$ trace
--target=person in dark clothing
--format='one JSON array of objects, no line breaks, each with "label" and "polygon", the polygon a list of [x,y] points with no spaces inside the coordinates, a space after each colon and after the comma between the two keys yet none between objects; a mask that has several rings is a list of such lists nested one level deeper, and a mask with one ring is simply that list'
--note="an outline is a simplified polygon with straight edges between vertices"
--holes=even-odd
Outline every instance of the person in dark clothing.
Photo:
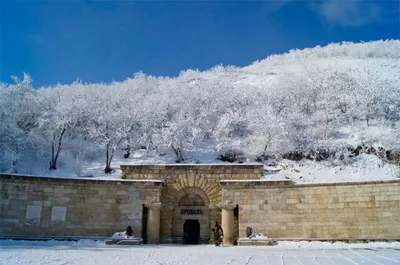
[{"label": "person in dark clothing", "polygon": [[214,226],[211,230],[215,233],[214,234],[215,245],[218,246],[222,243],[223,235],[223,230],[219,224],[218,225],[218,221],[216,221]]}]

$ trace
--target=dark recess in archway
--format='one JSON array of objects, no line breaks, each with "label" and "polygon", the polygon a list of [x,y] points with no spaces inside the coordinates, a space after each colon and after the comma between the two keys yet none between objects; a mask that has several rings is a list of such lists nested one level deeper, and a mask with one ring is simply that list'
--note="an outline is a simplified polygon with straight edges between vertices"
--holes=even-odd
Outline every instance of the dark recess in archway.
[{"label": "dark recess in archway", "polygon": [[184,231],[183,235],[183,243],[186,244],[199,244],[200,234],[200,224],[198,220],[186,220],[183,227]]},{"label": "dark recess in archway", "polygon": [[148,212],[148,208],[143,205],[142,220],[142,228],[141,235],[143,239],[143,243],[146,244],[147,242],[147,226]]},{"label": "dark recess in archway", "polygon": [[234,236],[235,240],[234,244],[237,245],[237,241],[239,237],[239,205],[236,205],[236,208],[234,210]]}]

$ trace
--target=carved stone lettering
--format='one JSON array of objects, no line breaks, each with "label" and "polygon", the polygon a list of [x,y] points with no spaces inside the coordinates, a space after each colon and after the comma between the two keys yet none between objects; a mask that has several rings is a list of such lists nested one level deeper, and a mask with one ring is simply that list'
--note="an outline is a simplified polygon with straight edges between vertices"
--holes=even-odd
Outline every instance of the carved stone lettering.
[{"label": "carved stone lettering", "polygon": [[203,214],[202,210],[198,209],[181,209],[181,214],[192,215],[199,215]]}]

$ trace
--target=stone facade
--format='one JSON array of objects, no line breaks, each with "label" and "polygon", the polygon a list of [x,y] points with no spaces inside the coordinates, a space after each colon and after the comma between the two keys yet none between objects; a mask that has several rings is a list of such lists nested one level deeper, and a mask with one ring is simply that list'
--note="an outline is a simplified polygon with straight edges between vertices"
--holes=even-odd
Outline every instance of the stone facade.
[{"label": "stone facade", "polygon": [[216,221],[220,222],[225,234],[224,244],[234,244],[239,237],[244,238],[247,225],[252,227],[255,232],[263,233],[272,238],[284,238],[314,240],[343,240],[354,239],[377,240],[400,240],[400,181],[299,185],[287,180],[279,181],[265,181],[261,179],[263,172],[263,164],[236,164],[234,165],[139,165],[121,166],[124,180],[65,179],[21,176],[0,174],[0,235],[29,235],[54,237],[67,236],[109,236],[118,231],[123,231],[127,225],[132,226],[135,236],[142,236],[147,243],[180,243],[188,237],[198,237],[197,243],[207,243],[214,240],[210,229]]},{"label": "stone facade", "polygon": [[[163,185],[161,195],[162,212],[161,216],[160,233],[160,242],[165,243],[181,242],[184,235],[184,225],[187,220],[198,220],[200,224],[200,242],[205,243],[213,240],[213,236],[210,230],[215,221],[221,221],[221,202],[221,189],[220,180],[244,180],[259,179],[262,175],[264,167],[260,164],[209,165],[184,165],[137,165],[121,166],[123,177],[127,179],[154,180],[163,180]],[[201,201],[201,205],[182,203],[188,196],[192,197],[197,196]],[[184,209],[193,209],[201,210],[201,214],[194,215],[186,214],[181,214]]]},{"label": "stone facade", "polygon": [[368,240],[391,239],[396,240],[400,239],[400,181],[387,181],[352,183],[320,184],[294,185],[289,181],[247,182],[222,182],[222,199],[231,201],[239,206],[239,236],[244,238],[247,225],[252,227],[254,231],[265,234],[272,238],[278,238],[336,240],[344,240],[355,239]]},{"label": "stone facade", "polygon": [[[159,201],[162,182],[122,181],[109,181],[74,179],[65,179],[38,177],[29,177],[6,175],[0,175],[0,234],[7,235],[64,236],[109,236],[118,231],[124,231],[128,225],[132,226],[135,235],[142,235],[142,219],[143,205]],[[65,214],[64,221],[56,216],[56,210]],[[39,215],[38,220],[30,219],[29,215]]]}]

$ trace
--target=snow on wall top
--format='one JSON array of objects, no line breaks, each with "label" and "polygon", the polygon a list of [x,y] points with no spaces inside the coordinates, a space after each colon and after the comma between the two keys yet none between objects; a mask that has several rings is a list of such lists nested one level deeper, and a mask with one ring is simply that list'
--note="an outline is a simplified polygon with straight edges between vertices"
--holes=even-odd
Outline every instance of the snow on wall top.
[{"label": "snow on wall top", "polygon": [[0,179],[39,179],[49,181],[59,181],[88,182],[103,183],[107,182],[130,183],[136,183],[140,182],[145,183],[163,183],[163,181],[161,180],[148,179],[144,180],[129,179],[115,178],[100,178],[78,177],[48,177],[33,175],[10,174],[9,173],[5,174],[4,173],[0,173]]},{"label": "snow on wall top", "polygon": [[129,164],[121,165],[121,167],[137,167],[135,166],[142,167],[149,167],[147,166],[156,167],[184,167],[186,166],[190,167],[194,166],[197,167],[206,166],[223,167],[236,166],[240,167],[253,166],[265,166],[261,163],[225,163],[227,164],[219,163],[213,163],[201,164],[189,163],[187,164]]}]

